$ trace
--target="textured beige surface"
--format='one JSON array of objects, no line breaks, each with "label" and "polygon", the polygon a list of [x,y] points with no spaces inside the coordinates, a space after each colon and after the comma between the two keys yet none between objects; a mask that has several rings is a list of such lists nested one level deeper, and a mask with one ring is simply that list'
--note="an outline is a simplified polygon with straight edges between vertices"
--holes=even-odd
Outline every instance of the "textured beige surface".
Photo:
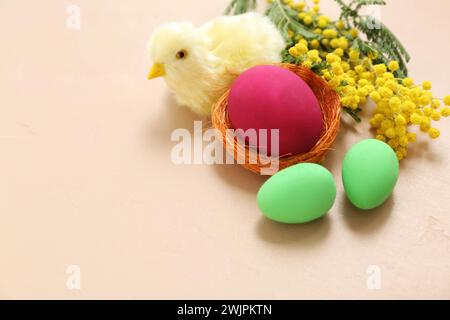
[{"label": "textured beige surface", "polygon": [[[146,82],[150,62],[144,50],[151,30],[165,21],[190,19],[199,24],[221,13],[228,0],[157,1],[153,0],[114,1],[107,0],[46,1],[1,0],[0,10],[0,298],[450,298],[450,120],[441,124],[442,138],[433,144],[419,143],[410,158],[402,164],[401,176],[394,197],[381,208],[370,213],[357,212],[345,201],[339,176],[340,165],[345,149],[369,134],[365,126],[345,127],[325,165],[335,174],[339,187],[337,203],[326,219],[306,226],[280,226],[261,219],[254,196],[265,179],[253,175],[236,166],[174,166],[170,159],[170,133],[177,128],[192,128],[195,117],[186,110],[176,108],[162,81]],[[440,96],[450,92],[448,54],[450,47],[448,40],[450,2],[445,0],[394,0],[382,12],[383,20],[398,34],[414,57],[410,67],[413,78],[433,81],[435,93]],[[73,3],[81,6],[82,20],[81,31],[70,31],[66,26],[66,7]],[[81,267],[81,290],[67,290],[65,270],[70,264]],[[368,290],[366,269],[372,264],[381,269],[381,290]],[[324,11],[337,12],[331,1],[323,1]]]}]

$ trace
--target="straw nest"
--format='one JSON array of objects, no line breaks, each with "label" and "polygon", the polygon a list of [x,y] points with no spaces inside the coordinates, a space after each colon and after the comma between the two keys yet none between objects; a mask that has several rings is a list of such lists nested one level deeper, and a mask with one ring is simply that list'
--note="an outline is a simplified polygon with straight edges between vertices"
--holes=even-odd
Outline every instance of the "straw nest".
[{"label": "straw nest", "polygon": [[270,163],[277,163],[277,169],[281,170],[296,164],[303,163],[318,163],[322,162],[329,151],[338,134],[340,123],[341,107],[339,95],[332,89],[326,81],[312,71],[299,65],[287,64],[276,64],[293,72],[303,79],[310,87],[319,101],[323,116],[324,128],[320,138],[316,144],[309,152],[302,154],[295,154],[283,155],[276,159],[270,158],[257,152],[256,148],[247,146],[249,145],[242,141],[232,134],[227,134],[227,129],[233,129],[229,120],[227,109],[228,105],[229,90],[215,104],[212,111],[212,124],[214,128],[218,130],[221,141],[226,147],[227,152],[231,154],[237,162],[250,171],[260,174],[266,170],[265,174],[274,174],[277,170],[271,173],[267,173]]}]

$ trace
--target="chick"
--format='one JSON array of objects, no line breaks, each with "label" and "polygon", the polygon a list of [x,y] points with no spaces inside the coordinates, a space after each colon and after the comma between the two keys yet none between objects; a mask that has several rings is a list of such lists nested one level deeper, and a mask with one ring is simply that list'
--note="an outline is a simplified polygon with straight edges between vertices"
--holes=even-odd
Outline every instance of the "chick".
[{"label": "chick", "polygon": [[284,39],[273,23],[266,17],[257,13],[248,13],[244,15],[219,17],[205,24],[199,28],[195,28],[191,23],[173,23],[165,25],[155,30],[150,40],[148,48],[154,64],[149,74],[149,79],[164,77],[169,89],[174,93],[178,103],[187,107],[199,115],[204,116],[210,115],[212,107],[219,97],[229,89],[232,82],[239,74],[256,65],[263,64],[276,63],[281,61],[281,53],[285,46]]}]

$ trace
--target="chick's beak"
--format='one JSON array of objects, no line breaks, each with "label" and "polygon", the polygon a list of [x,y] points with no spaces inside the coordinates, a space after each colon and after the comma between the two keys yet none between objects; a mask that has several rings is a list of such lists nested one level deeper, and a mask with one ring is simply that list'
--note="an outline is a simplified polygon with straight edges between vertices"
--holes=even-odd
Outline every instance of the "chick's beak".
[{"label": "chick's beak", "polygon": [[164,64],[159,63],[155,63],[152,67],[148,76],[148,78],[149,80],[160,77],[165,76],[165,69]]}]

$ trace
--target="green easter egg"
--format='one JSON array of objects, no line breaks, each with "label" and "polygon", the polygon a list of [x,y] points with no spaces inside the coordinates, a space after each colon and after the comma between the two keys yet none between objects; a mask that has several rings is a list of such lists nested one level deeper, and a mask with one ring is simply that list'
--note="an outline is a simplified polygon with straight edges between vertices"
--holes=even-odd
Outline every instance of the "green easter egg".
[{"label": "green easter egg", "polygon": [[399,173],[399,162],[394,152],[390,146],[380,140],[370,139],[360,142],[352,147],[345,157],[342,169],[342,178],[346,194],[351,203],[360,209],[367,210],[373,209],[383,204],[389,198],[393,191],[397,182]]},{"label": "green easter egg", "polygon": [[261,188],[258,193],[258,205],[260,209],[266,217],[277,222],[290,224],[305,223],[315,220],[325,215],[331,208],[335,202],[336,194],[336,186],[332,174],[322,166],[314,164],[299,164],[281,171],[269,179]]}]

